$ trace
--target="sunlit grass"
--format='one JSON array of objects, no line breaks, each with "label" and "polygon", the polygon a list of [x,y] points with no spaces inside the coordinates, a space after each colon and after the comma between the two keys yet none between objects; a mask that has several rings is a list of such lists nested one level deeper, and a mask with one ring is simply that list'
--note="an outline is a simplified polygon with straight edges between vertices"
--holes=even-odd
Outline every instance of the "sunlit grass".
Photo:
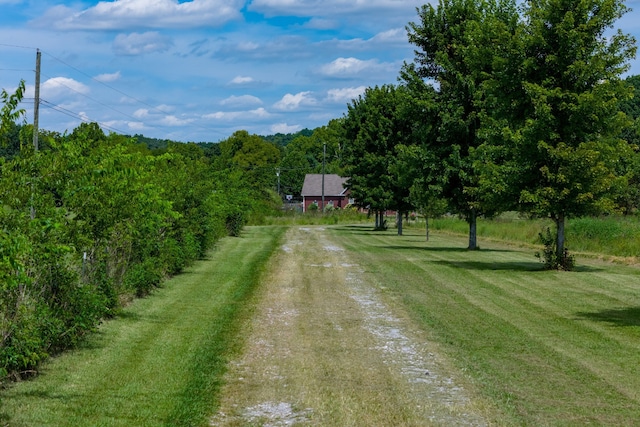
[{"label": "sunlit grass", "polygon": [[481,251],[466,251],[465,236],[435,233],[427,244],[420,229],[407,229],[404,236],[397,236],[391,229],[386,233],[363,233],[354,228],[338,227],[335,232],[361,267],[370,271],[392,296],[402,301],[416,320],[474,380],[479,390],[502,409],[509,425],[634,425],[640,418],[640,285],[640,274],[637,268],[581,259],[577,272],[544,271],[528,249],[485,241]]},{"label": "sunlit grass", "polygon": [[51,360],[44,365],[40,376],[34,380],[16,384],[1,392],[0,425],[49,426],[182,426],[204,425],[215,408],[217,395],[228,360],[239,348],[242,337],[237,336],[242,324],[250,316],[252,294],[259,283],[263,268],[278,244],[284,227],[250,228],[242,237],[223,239],[208,261],[199,262],[183,274],[167,282],[165,286],[150,297],[136,301],[119,318],[108,322],[78,350]]}]

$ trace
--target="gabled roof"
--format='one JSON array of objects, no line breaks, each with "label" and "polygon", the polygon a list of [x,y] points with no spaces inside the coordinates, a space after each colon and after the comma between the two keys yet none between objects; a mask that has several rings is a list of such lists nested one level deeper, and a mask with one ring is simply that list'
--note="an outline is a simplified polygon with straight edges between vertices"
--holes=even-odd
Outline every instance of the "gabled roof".
[{"label": "gabled roof", "polygon": [[[347,190],[346,185],[347,179],[334,174],[324,174],[324,192],[325,196],[343,196]],[[301,193],[302,196],[306,197],[321,196],[322,194],[322,174],[306,174]]]}]

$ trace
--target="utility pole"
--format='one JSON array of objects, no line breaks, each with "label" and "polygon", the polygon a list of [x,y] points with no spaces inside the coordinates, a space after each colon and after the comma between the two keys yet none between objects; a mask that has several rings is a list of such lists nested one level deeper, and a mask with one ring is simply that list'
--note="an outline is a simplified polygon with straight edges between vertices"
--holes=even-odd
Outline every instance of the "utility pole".
[{"label": "utility pole", "polygon": [[39,49],[37,49],[36,56],[35,84],[34,108],[33,139],[33,143],[35,151],[38,151],[38,144],[39,122],[39,116],[40,94],[40,81],[41,59],[41,53]]},{"label": "utility pole", "polygon": [[[41,59],[41,53],[39,49],[37,49],[36,54],[35,86],[34,103],[34,112],[33,135],[33,142],[34,150],[38,151],[39,118],[40,92],[40,81]],[[35,220],[35,214],[36,214],[33,202],[34,196],[34,186],[32,181],[31,188],[31,197],[30,216],[31,220]]]},{"label": "utility pole", "polygon": [[277,192],[280,197],[280,168],[276,168],[277,182]]},{"label": "utility pole", "polygon": [[327,142],[323,143],[323,154],[322,175],[322,202],[321,212],[324,212],[325,202],[325,167],[326,147],[326,143]]}]

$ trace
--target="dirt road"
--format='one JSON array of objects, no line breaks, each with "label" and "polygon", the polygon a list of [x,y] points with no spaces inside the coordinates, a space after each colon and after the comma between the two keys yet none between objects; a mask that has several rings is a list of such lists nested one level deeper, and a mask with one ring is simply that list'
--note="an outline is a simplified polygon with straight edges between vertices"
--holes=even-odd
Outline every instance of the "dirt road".
[{"label": "dirt road", "polygon": [[211,426],[291,426],[417,426],[440,425],[447,426],[486,425],[482,407],[462,385],[465,379],[453,369],[403,312],[401,305],[386,294],[384,286],[364,266],[353,263],[348,253],[320,227],[294,227],[289,230],[281,251],[274,261],[258,296],[259,300],[253,321],[246,331],[247,340],[242,356],[233,362],[227,375],[220,410],[211,420]]}]

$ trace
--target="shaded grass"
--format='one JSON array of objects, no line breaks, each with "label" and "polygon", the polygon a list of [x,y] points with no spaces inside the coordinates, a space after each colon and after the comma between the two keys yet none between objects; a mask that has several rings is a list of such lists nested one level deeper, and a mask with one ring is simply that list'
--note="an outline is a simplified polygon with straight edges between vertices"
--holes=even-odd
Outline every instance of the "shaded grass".
[{"label": "shaded grass", "polygon": [[259,282],[263,268],[278,245],[285,229],[280,227],[248,228],[244,237],[223,239],[208,260],[199,262],[185,273],[167,282],[163,288],[150,297],[135,302],[123,312],[123,316],[106,324],[78,350],[51,360],[43,367],[42,374],[34,380],[16,384],[1,392],[0,424],[20,426],[68,426],[89,425],[112,426],[187,426],[206,425],[208,418],[216,409],[217,397],[228,359],[239,350],[243,340],[237,336],[243,323],[251,314],[252,296]]},{"label": "shaded grass", "polygon": [[636,268],[602,263],[586,265],[581,271],[569,273],[542,270],[527,249],[520,250],[485,241],[482,251],[464,251],[465,237],[437,234],[426,244],[420,230],[406,230],[405,236],[395,236],[391,230],[386,235],[357,232],[354,228],[340,227],[332,230],[343,242],[360,266],[372,273],[391,295],[403,302],[414,318],[434,340],[441,344],[465,372],[471,376],[482,393],[501,407],[509,425],[635,425],[640,418],[640,295],[640,276]]}]

